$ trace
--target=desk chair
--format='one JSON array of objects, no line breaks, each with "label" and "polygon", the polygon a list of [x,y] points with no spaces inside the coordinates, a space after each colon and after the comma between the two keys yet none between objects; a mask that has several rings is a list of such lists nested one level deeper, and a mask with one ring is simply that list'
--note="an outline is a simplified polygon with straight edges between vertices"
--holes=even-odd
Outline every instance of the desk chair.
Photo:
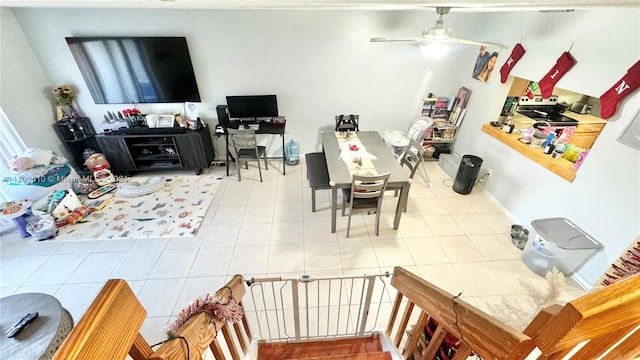
[{"label": "desk chair", "polygon": [[383,197],[390,174],[390,172],[378,175],[370,176],[352,175],[352,187],[348,189],[343,189],[343,198],[342,215],[344,216],[348,201],[349,214],[346,237],[349,238],[350,230],[351,216],[354,212],[365,212],[370,213],[375,211],[376,215],[375,226],[375,235],[378,236],[379,232],[379,221]]},{"label": "desk chair", "polygon": [[257,162],[261,182],[263,182],[260,164],[260,158],[264,157],[265,169],[268,170],[268,166],[266,154],[266,146],[258,146],[255,135],[255,130],[251,129],[227,129],[231,138],[234,149],[236,153],[237,163],[238,180],[241,181],[240,163],[244,162],[246,170],[248,167],[248,161],[253,160]]},{"label": "desk chair", "polygon": [[359,131],[359,115],[348,115],[348,119],[344,114],[334,116],[336,125],[335,127],[335,131]]}]

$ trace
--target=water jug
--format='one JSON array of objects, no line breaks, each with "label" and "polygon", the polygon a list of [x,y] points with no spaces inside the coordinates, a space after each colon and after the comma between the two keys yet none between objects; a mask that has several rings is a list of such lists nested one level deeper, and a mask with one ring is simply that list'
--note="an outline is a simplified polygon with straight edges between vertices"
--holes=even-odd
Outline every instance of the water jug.
[{"label": "water jug", "polygon": [[296,140],[291,139],[285,146],[285,152],[287,160],[288,165],[295,165],[299,164],[299,151],[300,147],[298,143],[294,141]]}]

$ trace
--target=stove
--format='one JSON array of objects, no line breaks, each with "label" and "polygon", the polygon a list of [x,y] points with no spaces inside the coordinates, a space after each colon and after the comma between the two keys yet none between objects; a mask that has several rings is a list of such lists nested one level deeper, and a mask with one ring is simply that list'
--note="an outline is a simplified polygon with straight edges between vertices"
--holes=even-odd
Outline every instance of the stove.
[{"label": "stove", "polygon": [[561,112],[562,106],[558,105],[558,96],[553,95],[547,99],[542,98],[542,96],[534,96],[533,100],[526,97],[520,97],[518,103],[517,112],[532,119],[547,122],[552,126],[557,127],[577,126],[580,123],[574,119],[564,115]]}]

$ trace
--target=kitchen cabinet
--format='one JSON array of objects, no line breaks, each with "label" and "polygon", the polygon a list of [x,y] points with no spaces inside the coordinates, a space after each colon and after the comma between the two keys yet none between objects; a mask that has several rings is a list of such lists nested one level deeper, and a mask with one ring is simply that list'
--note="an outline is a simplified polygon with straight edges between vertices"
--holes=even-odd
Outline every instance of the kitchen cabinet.
[{"label": "kitchen cabinet", "polygon": [[585,149],[590,149],[603,128],[605,124],[579,124],[576,128],[569,141],[571,143],[578,147]]},{"label": "kitchen cabinet", "polygon": [[513,81],[508,94],[507,96],[524,96],[526,95],[526,91],[529,86],[529,80],[523,79],[518,77],[514,77]]}]

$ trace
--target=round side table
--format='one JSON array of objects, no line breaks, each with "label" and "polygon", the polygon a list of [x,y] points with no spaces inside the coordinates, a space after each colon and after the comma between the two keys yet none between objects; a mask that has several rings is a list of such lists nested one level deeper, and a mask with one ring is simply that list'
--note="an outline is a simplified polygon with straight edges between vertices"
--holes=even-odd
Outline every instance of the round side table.
[{"label": "round side table", "polygon": [[[67,310],[63,308],[58,300],[51,295],[40,293],[26,293],[0,298],[0,328],[3,332],[0,336],[0,359],[51,359],[73,327],[73,319]],[[12,338],[7,338],[4,333],[25,314],[31,312],[38,312],[39,316],[18,334]]]},{"label": "round side table", "polygon": [[21,238],[26,238],[32,236],[26,230],[27,220],[28,216],[27,211],[32,205],[31,201],[27,199],[22,200],[18,200],[5,202],[0,204],[0,217],[12,219],[21,233]]}]

